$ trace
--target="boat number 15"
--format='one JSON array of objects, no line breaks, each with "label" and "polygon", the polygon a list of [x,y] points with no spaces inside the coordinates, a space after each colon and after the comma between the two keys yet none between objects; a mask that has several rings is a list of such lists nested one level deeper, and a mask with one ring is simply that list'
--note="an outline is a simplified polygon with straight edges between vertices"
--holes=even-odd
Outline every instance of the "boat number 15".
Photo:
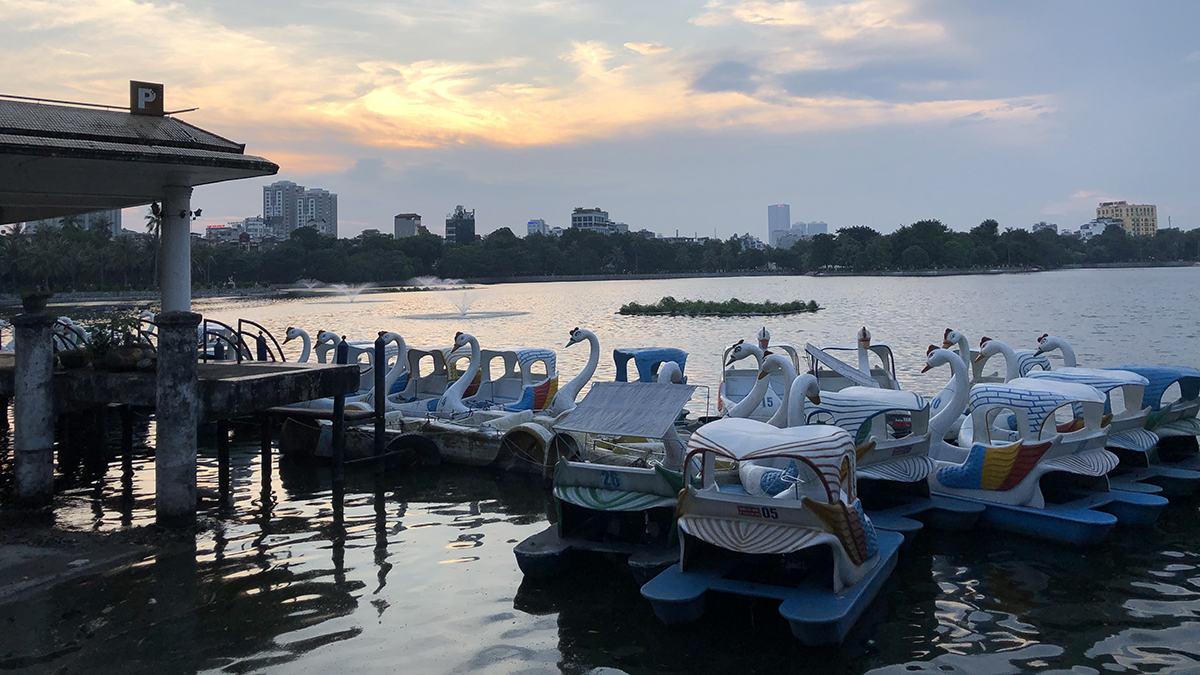
[{"label": "boat number 15", "polygon": [[614,471],[602,471],[603,483],[603,488],[618,489],[621,487],[621,482],[619,474]]}]

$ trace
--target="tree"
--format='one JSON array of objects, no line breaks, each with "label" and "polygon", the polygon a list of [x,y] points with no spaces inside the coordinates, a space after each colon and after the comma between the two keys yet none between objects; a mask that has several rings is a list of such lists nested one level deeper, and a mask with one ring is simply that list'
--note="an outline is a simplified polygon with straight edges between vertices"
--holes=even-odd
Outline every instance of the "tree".
[{"label": "tree", "polygon": [[902,252],[901,259],[903,266],[912,269],[919,269],[927,267],[929,263],[929,255],[923,248],[917,245],[911,245]]}]

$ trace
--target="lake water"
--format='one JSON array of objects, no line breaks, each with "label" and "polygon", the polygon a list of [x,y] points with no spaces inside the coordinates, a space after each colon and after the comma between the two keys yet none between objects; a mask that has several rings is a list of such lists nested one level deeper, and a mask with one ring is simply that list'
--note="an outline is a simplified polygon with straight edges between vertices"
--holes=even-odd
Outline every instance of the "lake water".
[{"label": "lake water", "polygon": [[[1173,501],[1155,528],[1117,531],[1103,545],[1083,551],[998,533],[923,533],[902,554],[894,575],[844,645],[808,650],[793,639],[771,603],[722,600],[697,625],[661,626],[625,571],[601,561],[554,582],[524,582],[511,551],[516,542],[545,528],[553,503],[538,479],[451,467],[375,478],[367,471],[348,470],[343,529],[336,526],[328,471],[277,462],[266,488],[253,442],[233,445],[235,506],[206,508],[197,542],[172,545],[126,571],[61,585],[48,601],[0,606],[0,669],[21,672],[102,672],[721,673],[862,672],[874,669],[952,673],[1200,671],[1200,499]],[[919,373],[927,344],[939,343],[946,327],[1028,348],[1047,331],[1071,341],[1082,365],[1161,363],[1200,366],[1200,268],[1055,272],[1029,275],[931,278],[750,278],[507,285],[470,290],[471,311],[527,313],[478,319],[427,317],[452,312],[463,291],[362,295],[354,304],[333,299],[197,302],[196,310],[220,320],[254,319],[281,336],[287,325],[369,339],[379,330],[396,330],[415,346],[447,345],[457,330],[473,333],[485,347],[521,344],[557,348],[563,381],[583,367],[587,346],[562,349],[573,326],[591,328],[602,340],[600,379],[612,379],[611,347],[678,346],[689,352],[688,378],[715,391],[722,349],[766,324],[777,342],[850,342],[860,325],[894,350],[901,385],[931,395],[944,384],[949,372]],[[153,522],[153,462],[143,439],[132,474],[124,481],[119,461],[101,475],[81,476],[56,499],[56,518],[62,527],[107,531]],[[653,302],[666,294],[681,299],[818,300],[820,313],[762,320],[616,316],[624,301]],[[202,447],[200,486],[216,490],[215,450]]]}]

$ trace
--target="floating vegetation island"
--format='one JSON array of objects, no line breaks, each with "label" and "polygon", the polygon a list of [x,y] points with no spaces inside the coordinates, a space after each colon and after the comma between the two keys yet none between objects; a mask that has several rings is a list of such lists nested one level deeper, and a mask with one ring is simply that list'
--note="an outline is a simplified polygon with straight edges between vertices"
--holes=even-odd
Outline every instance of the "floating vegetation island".
[{"label": "floating vegetation island", "polygon": [[627,315],[712,316],[761,316],[782,315],[817,311],[821,309],[815,300],[807,302],[799,301],[780,303],[769,301],[759,303],[745,302],[735,298],[725,301],[677,300],[673,297],[665,296],[658,303],[644,305],[633,301],[620,307],[618,314]]}]

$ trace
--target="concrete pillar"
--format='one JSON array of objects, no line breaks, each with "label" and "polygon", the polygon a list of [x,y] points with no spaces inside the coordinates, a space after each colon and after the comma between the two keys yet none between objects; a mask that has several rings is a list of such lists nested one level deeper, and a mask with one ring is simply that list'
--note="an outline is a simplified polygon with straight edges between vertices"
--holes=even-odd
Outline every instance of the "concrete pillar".
[{"label": "concrete pillar", "polygon": [[161,244],[162,258],[160,268],[160,287],[163,312],[175,311],[190,312],[191,288],[190,228],[191,216],[190,198],[193,188],[187,187],[168,186],[163,189],[164,196],[161,220]]},{"label": "concrete pillar", "polygon": [[13,407],[16,498],[18,503],[25,506],[38,506],[50,503],[53,496],[54,466],[54,434],[55,422],[53,392],[53,349],[51,329],[56,319],[51,314],[25,313],[12,318],[16,340],[15,351],[15,381]]},{"label": "concrete pillar", "polygon": [[197,499],[196,484],[197,444],[197,427],[199,419],[199,400],[197,370],[197,344],[196,329],[201,319],[199,313],[168,311],[155,316],[159,337],[158,341],[155,468],[156,472],[156,519],[159,525],[170,527],[188,527],[195,524]]}]

